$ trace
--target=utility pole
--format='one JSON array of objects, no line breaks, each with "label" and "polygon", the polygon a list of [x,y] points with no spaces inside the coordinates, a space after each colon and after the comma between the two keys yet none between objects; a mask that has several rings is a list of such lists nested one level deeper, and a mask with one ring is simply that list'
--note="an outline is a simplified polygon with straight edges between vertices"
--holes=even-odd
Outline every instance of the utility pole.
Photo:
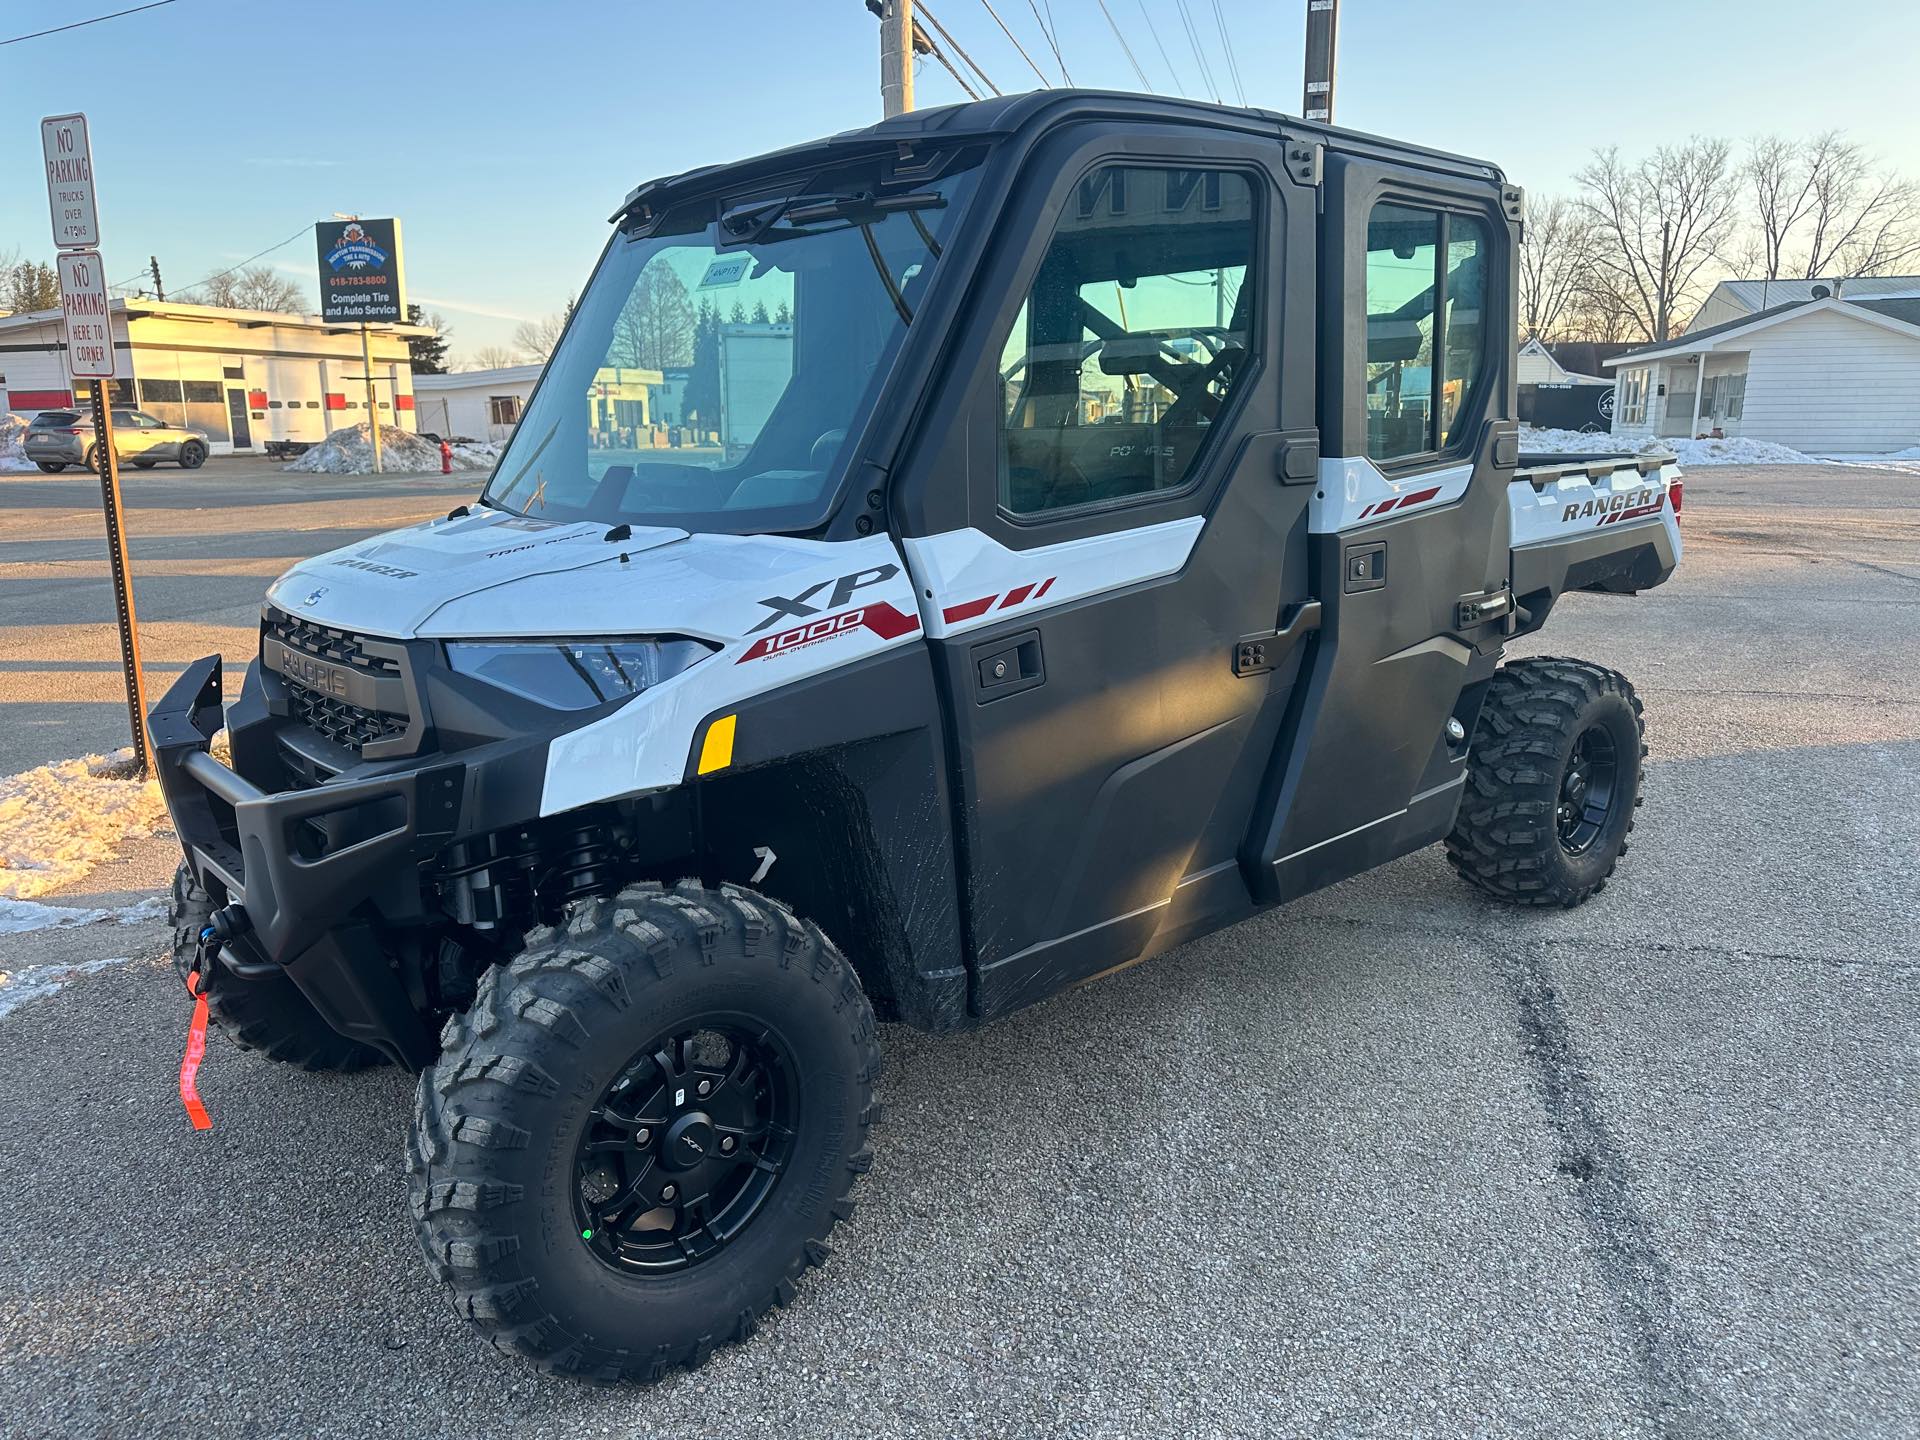
[{"label": "utility pole", "polygon": [[912,62],[914,24],[911,0],[881,0],[880,12],[881,48],[881,89],[884,117],[891,117],[912,111],[914,107]]},{"label": "utility pole", "polygon": [[1302,112],[1303,119],[1329,124],[1333,123],[1338,15],[1338,0],[1307,0],[1305,66]]},{"label": "utility pole", "polygon": [[160,269],[156,256],[150,255],[150,270],[154,285],[156,301],[165,302],[165,294],[162,282]]}]

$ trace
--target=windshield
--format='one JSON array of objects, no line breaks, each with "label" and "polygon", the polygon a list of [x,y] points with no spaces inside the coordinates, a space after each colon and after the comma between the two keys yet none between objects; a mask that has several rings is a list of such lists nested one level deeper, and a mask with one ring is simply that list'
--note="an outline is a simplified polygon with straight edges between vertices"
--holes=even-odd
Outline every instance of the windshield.
[{"label": "windshield", "polygon": [[535,519],[644,524],[736,533],[808,529],[820,523],[838,490],[850,437],[857,437],[954,224],[962,174],[908,186],[800,185],[794,193],[670,212],[651,236],[615,235],[484,494],[485,502]]}]

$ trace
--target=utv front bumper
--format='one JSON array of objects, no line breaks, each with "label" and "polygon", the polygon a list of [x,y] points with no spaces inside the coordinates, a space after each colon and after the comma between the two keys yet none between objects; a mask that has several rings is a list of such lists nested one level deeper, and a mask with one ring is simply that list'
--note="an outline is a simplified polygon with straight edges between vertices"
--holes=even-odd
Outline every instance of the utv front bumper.
[{"label": "utv front bumper", "polygon": [[267,793],[210,755],[210,742],[223,723],[222,663],[217,654],[192,663],[153,709],[149,721],[157,779],[195,880],[240,910],[227,916],[235,940],[221,947],[220,962],[242,975],[280,969],[292,980],[333,1028],[417,1069],[433,1057],[432,1032],[395,966],[388,963],[362,911],[368,896],[390,889],[396,878],[417,884],[417,866],[462,833],[469,764],[440,758],[411,768],[280,793]]}]

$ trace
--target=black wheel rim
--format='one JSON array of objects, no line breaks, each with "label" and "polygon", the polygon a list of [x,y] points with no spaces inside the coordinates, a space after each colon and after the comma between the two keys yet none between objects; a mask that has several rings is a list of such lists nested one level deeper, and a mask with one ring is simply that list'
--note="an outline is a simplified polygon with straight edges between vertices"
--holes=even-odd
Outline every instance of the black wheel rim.
[{"label": "black wheel rim", "polygon": [[1612,736],[1603,728],[1595,726],[1587,729],[1576,739],[1561,779],[1556,815],[1559,840],[1567,854],[1579,855],[1589,851],[1605,832],[1615,804],[1619,774],[1618,751]]},{"label": "black wheel rim", "polygon": [[709,1017],[655,1039],[612,1081],[591,1111],[577,1150],[574,1169],[574,1205],[582,1239],[601,1262],[626,1273],[664,1273],[704,1262],[739,1238],[769,1199],[792,1158],[798,1122],[798,1091],[788,1050],[774,1031],[740,1017]]}]

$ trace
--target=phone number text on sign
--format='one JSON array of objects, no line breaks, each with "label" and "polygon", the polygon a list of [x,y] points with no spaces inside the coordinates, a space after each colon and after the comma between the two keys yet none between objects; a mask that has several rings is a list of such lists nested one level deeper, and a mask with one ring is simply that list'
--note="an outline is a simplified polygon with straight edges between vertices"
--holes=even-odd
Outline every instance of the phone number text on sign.
[{"label": "phone number text on sign", "polygon": [[109,311],[107,288],[98,252],[73,250],[57,256],[69,374],[76,378],[112,378],[115,373],[115,353]]}]

